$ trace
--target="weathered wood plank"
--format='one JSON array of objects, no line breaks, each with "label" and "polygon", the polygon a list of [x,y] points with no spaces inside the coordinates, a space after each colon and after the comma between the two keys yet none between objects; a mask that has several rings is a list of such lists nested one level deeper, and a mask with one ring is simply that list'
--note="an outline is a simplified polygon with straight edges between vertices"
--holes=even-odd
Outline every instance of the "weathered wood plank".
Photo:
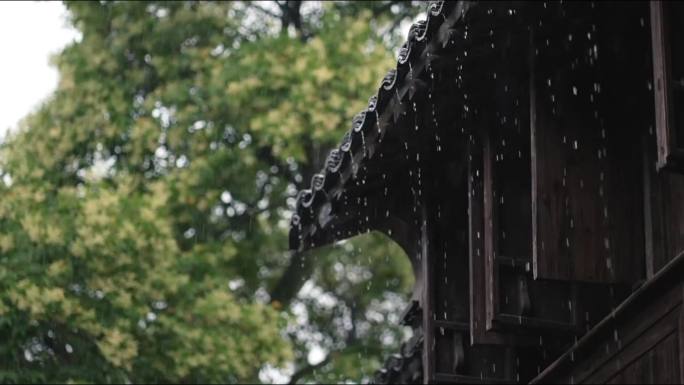
[{"label": "weathered wood plank", "polygon": [[423,310],[423,318],[422,323],[424,335],[423,348],[423,380],[425,384],[429,383],[433,379],[435,362],[434,355],[434,305],[432,295],[434,285],[433,276],[433,271],[432,254],[429,249],[430,230],[429,226],[428,211],[427,207],[423,205],[420,218],[421,222],[420,229],[421,233],[420,242],[420,259],[422,264],[423,284],[423,294],[421,302],[421,306]]},{"label": "weathered wood plank", "polygon": [[684,175],[668,173],[661,176],[663,182],[662,191],[665,208],[664,213],[666,226],[667,248],[666,246],[665,260],[658,261],[657,268],[660,269],[672,259],[684,252]]},{"label": "weathered wood plank", "polygon": [[470,340],[471,344],[501,344],[505,341],[503,336],[496,333],[487,331],[487,316],[486,303],[489,296],[486,281],[485,253],[484,224],[484,194],[482,145],[479,136],[473,136],[468,147],[468,185],[469,237],[470,241],[469,250],[470,294]]},{"label": "weathered wood plank", "polygon": [[[624,353],[638,356],[639,352],[645,352],[669,334],[681,327],[680,313],[682,306],[682,284],[684,273],[684,254],[674,260],[664,269],[657,273],[655,277],[637,290],[608,316],[584,336],[571,348],[531,382],[534,383],[583,382],[605,367],[609,367],[611,362],[616,362],[625,349],[636,349],[631,353]],[[627,361],[620,359],[623,366]],[[656,337],[652,337],[649,333],[655,333]]]},{"label": "weathered wood plank", "polygon": [[[677,354],[679,362],[679,366],[680,370],[679,375],[679,383],[684,385],[684,311],[680,311],[680,314],[678,328],[678,332],[679,342]],[[682,291],[682,298],[684,302],[684,284],[681,285]]]},{"label": "weathered wood plank", "polygon": [[664,3],[661,1],[650,1],[650,13],[653,59],[653,69],[655,108],[655,124],[657,132],[657,150],[658,158],[657,165],[659,169],[666,167],[668,163],[668,159],[674,139],[672,133],[672,126],[670,118],[668,83],[669,85],[668,46],[666,28],[664,13]]},{"label": "weathered wood plank", "polygon": [[[634,282],[640,278],[639,260],[643,257],[643,229],[642,212],[623,209],[643,204],[640,175],[632,170],[640,168],[640,136],[636,122],[625,117],[624,106],[633,104],[626,96],[631,88],[624,85],[621,70],[607,70],[620,60],[611,57],[604,59],[603,67],[595,65],[577,66],[573,69],[562,65],[561,58],[539,55],[534,66],[545,70],[534,75],[530,105],[532,117],[533,196],[534,272],[535,278],[597,282]],[[607,35],[603,39],[606,45],[615,43],[617,37]],[[637,55],[633,50],[624,55]]]},{"label": "weathered wood plank", "polygon": [[492,167],[492,156],[491,144],[487,122],[486,120],[481,128],[482,139],[483,189],[483,197],[484,239],[484,259],[486,306],[486,326],[487,330],[493,329],[492,321],[499,310],[498,305],[498,270],[494,260],[496,256],[497,248],[497,238],[494,233],[496,226],[496,218],[494,210],[494,204],[493,181],[494,177]]},{"label": "weathered wood plank", "polygon": [[[617,329],[618,338],[615,342],[623,346],[601,366],[594,365],[595,372],[581,380],[581,383],[604,383],[610,380],[615,374],[619,373],[629,367],[634,362],[647,355],[653,350],[658,350],[660,344],[665,343],[669,345],[673,342],[666,342],[677,339],[676,333],[679,317],[680,307],[669,313],[659,321],[648,328],[645,332],[628,344],[622,341],[619,336],[620,332],[624,333],[626,331]],[[652,373],[633,373],[625,373],[624,379],[632,382],[651,381]],[[678,364],[664,364],[661,369],[665,372],[660,375],[663,377],[671,377],[673,372],[679,374],[679,369]],[[643,368],[643,370],[649,370],[649,368]],[[580,381],[577,377],[576,380]]]}]

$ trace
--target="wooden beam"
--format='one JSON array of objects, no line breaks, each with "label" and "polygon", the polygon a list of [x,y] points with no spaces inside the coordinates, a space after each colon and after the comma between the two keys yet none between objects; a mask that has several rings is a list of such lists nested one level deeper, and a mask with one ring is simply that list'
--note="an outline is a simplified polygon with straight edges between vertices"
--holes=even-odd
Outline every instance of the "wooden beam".
[{"label": "wooden beam", "polygon": [[668,159],[675,140],[673,132],[670,109],[670,100],[669,90],[670,78],[667,29],[666,21],[666,17],[664,13],[664,2],[660,1],[650,1],[650,13],[653,59],[653,71],[655,106],[655,122],[657,134],[657,165],[658,169],[662,169],[668,165]]},{"label": "wooden beam", "polygon": [[424,336],[423,345],[423,383],[428,384],[432,382],[434,377],[435,354],[434,315],[434,305],[432,300],[433,286],[433,275],[434,263],[432,263],[432,254],[430,251],[430,236],[432,224],[428,209],[424,203],[421,207],[421,228],[420,226],[421,236],[420,240],[421,248],[419,258],[422,264],[423,286],[423,292],[421,304],[423,311],[422,323]]}]

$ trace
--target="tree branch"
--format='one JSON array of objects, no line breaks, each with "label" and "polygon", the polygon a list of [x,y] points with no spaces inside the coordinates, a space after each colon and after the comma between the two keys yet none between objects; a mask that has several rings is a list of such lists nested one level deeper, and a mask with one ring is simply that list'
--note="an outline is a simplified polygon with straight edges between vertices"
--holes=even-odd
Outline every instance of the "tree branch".
[{"label": "tree branch", "polygon": [[290,261],[288,266],[271,293],[271,303],[279,303],[283,308],[287,306],[298,293],[307,277],[309,277],[313,266],[310,258],[308,258],[302,253],[296,251],[291,253]]},{"label": "tree branch", "polygon": [[266,15],[277,19],[281,19],[283,15],[280,15],[266,8],[261,7],[258,3],[254,2],[250,2],[248,7],[251,7],[256,10]]},{"label": "tree branch", "polygon": [[350,306],[348,301],[344,301],[351,310],[351,318],[352,328],[345,339],[345,346],[340,350],[328,353],[324,360],[314,365],[307,365],[295,372],[290,380],[290,384],[296,384],[298,380],[318,369],[323,367],[332,361],[333,357],[342,353],[352,351],[358,347],[353,346],[357,343],[360,342],[358,338],[356,324],[358,321],[358,311],[355,306]]},{"label": "tree branch", "polygon": [[[297,294],[302,286],[313,270],[313,261],[303,253],[292,252],[289,264],[270,293],[271,299],[271,304],[277,302],[285,308]],[[308,140],[304,145],[309,161],[308,163],[304,164],[301,170],[302,181],[296,185],[299,190],[309,187],[309,184],[314,174],[320,170],[320,166],[325,162],[325,153],[320,146],[315,145]]]}]

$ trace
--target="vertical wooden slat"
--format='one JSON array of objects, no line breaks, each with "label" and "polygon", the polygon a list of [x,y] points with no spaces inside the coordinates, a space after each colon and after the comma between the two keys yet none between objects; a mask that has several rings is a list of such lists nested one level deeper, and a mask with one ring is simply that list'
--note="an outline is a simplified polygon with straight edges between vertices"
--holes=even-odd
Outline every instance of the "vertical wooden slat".
[{"label": "vertical wooden slat", "polygon": [[664,211],[666,231],[666,248],[665,259],[655,266],[661,268],[666,265],[669,261],[684,251],[684,198],[684,176],[676,173],[662,173],[661,177],[663,189],[662,194],[663,202],[666,209]]},{"label": "vertical wooden slat", "polygon": [[656,155],[652,150],[651,155],[650,170],[651,179],[650,192],[652,227],[651,231],[653,240],[653,274],[655,275],[673,256],[668,256],[668,247],[667,243],[669,220],[668,205],[665,201],[664,192],[667,191],[664,187],[664,175],[658,175],[654,167]]},{"label": "vertical wooden slat", "polygon": [[646,257],[645,261],[646,269],[646,279],[651,279],[655,273],[655,248],[654,243],[653,206],[651,200],[653,192],[653,176],[651,172],[651,155],[649,149],[648,135],[644,135],[642,141],[643,153],[642,164],[643,168],[644,194],[644,252]]},{"label": "vertical wooden slat", "polygon": [[470,315],[470,344],[503,344],[506,340],[503,335],[492,331],[487,331],[487,299],[489,295],[486,282],[487,276],[485,265],[484,216],[484,192],[483,183],[482,144],[480,138],[475,136],[469,144],[468,157],[468,185],[469,235],[470,243],[469,247]]},{"label": "vertical wooden slat", "polygon": [[674,144],[674,140],[669,110],[669,86],[668,49],[666,29],[666,20],[664,12],[664,4],[660,1],[650,1],[651,34],[652,38],[654,91],[655,103],[655,119],[657,135],[657,149],[658,159],[657,166],[659,170],[667,165],[669,156],[672,150]]},{"label": "vertical wooden slat", "polygon": [[498,312],[498,280],[495,261],[496,253],[496,242],[497,238],[494,233],[494,229],[496,228],[494,210],[494,191],[491,143],[486,120],[485,124],[481,127],[483,152],[482,153],[483,175],[483,198],[484,205],[483,209],[484,227],[484,252],[486,307],[487,320],[486,325],[487,330],[491,330],[493,327],[492,321]]},{"label": "vertical wooden slat", "polygon": [[538,194],[538,173],[539,173],[537,157],[537,129],[536,80],[534,48],[534,30],[531,30],[529,36],[528,64],[529,68],[529,103],[530,135],[531,145],[530,150],[531,166],[531,182],[532,186],[531,190],[532,242],[532,258],[533,274],[536,279],[539,269],[538,265],[540,241],[539,239],[538,204],[539,197]]},{"label": "vertical wooden slat", "polygon": [[475,344],[485,333],[486,319],[486,307],[484,294],[486,290],[484,279],[484,267],[483,210],[482,203],[483,189],[481,179],[481,153],[478,141],[473,138],[468,145],[468,171],[467,175],[468,183],[469,244],[469,275],[471,344]]},{"label": "vertical wooden slat", "polygon": [[[678,351],[679,377],[679,383],[684,385],[684,306],[680,306],[679,313],[679,322],[677,331],[679,339]],[[680,285],[682,288],[682,298],[684,303],[684,285]]]},{"label": "vertical wooden slat", "polygon": [[[681,369],[679,353],[679,334],[675,332],[661,341],[647,354],[651,360],[647,380],[654,384],[675,384],[680,383]],[[631,378],[627,377],[627,381],[633,383],[638,383],[639,378]]]},{"label": "vertical wooden slat", "polygon": [[427,384],[432,382],[434,378],[434,366],[435,362],[434,355],[434,316],[433,289],[434,291],[432,254],[430,251],[430,235],[429,231],[430,219],[428,213],[428,209],[423,202],[421,206],[421,243],[420,258],[422,262],[422,266],[423,282],[424,282],[422,299],[423,317],[422,323],[424,336],[423,347],[423,383]]}]

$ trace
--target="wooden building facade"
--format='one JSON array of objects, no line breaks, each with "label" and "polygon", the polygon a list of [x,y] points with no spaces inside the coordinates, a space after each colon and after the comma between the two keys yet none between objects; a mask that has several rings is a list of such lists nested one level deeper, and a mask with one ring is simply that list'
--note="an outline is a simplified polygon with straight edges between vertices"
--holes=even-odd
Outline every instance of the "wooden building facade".
[{"label": "wooden building facade", "polygon": [[426,20],[414,24],[399,54],[397,67],[389,72],[366,109],[357,115],[339,147],[332,150],[321,173],[313,177],[311,188],[300,192],[290,234],[290,249],[300,252],[369,231],[382,231],[403,247],[413,266],[417,284],[403,322],[413,327],[414,335],[377,375],[375,382],[424,383],[599,383],[684,383],[684,141],[684,4],[677,2],[609,2],[433,1],[429,3]]}]

